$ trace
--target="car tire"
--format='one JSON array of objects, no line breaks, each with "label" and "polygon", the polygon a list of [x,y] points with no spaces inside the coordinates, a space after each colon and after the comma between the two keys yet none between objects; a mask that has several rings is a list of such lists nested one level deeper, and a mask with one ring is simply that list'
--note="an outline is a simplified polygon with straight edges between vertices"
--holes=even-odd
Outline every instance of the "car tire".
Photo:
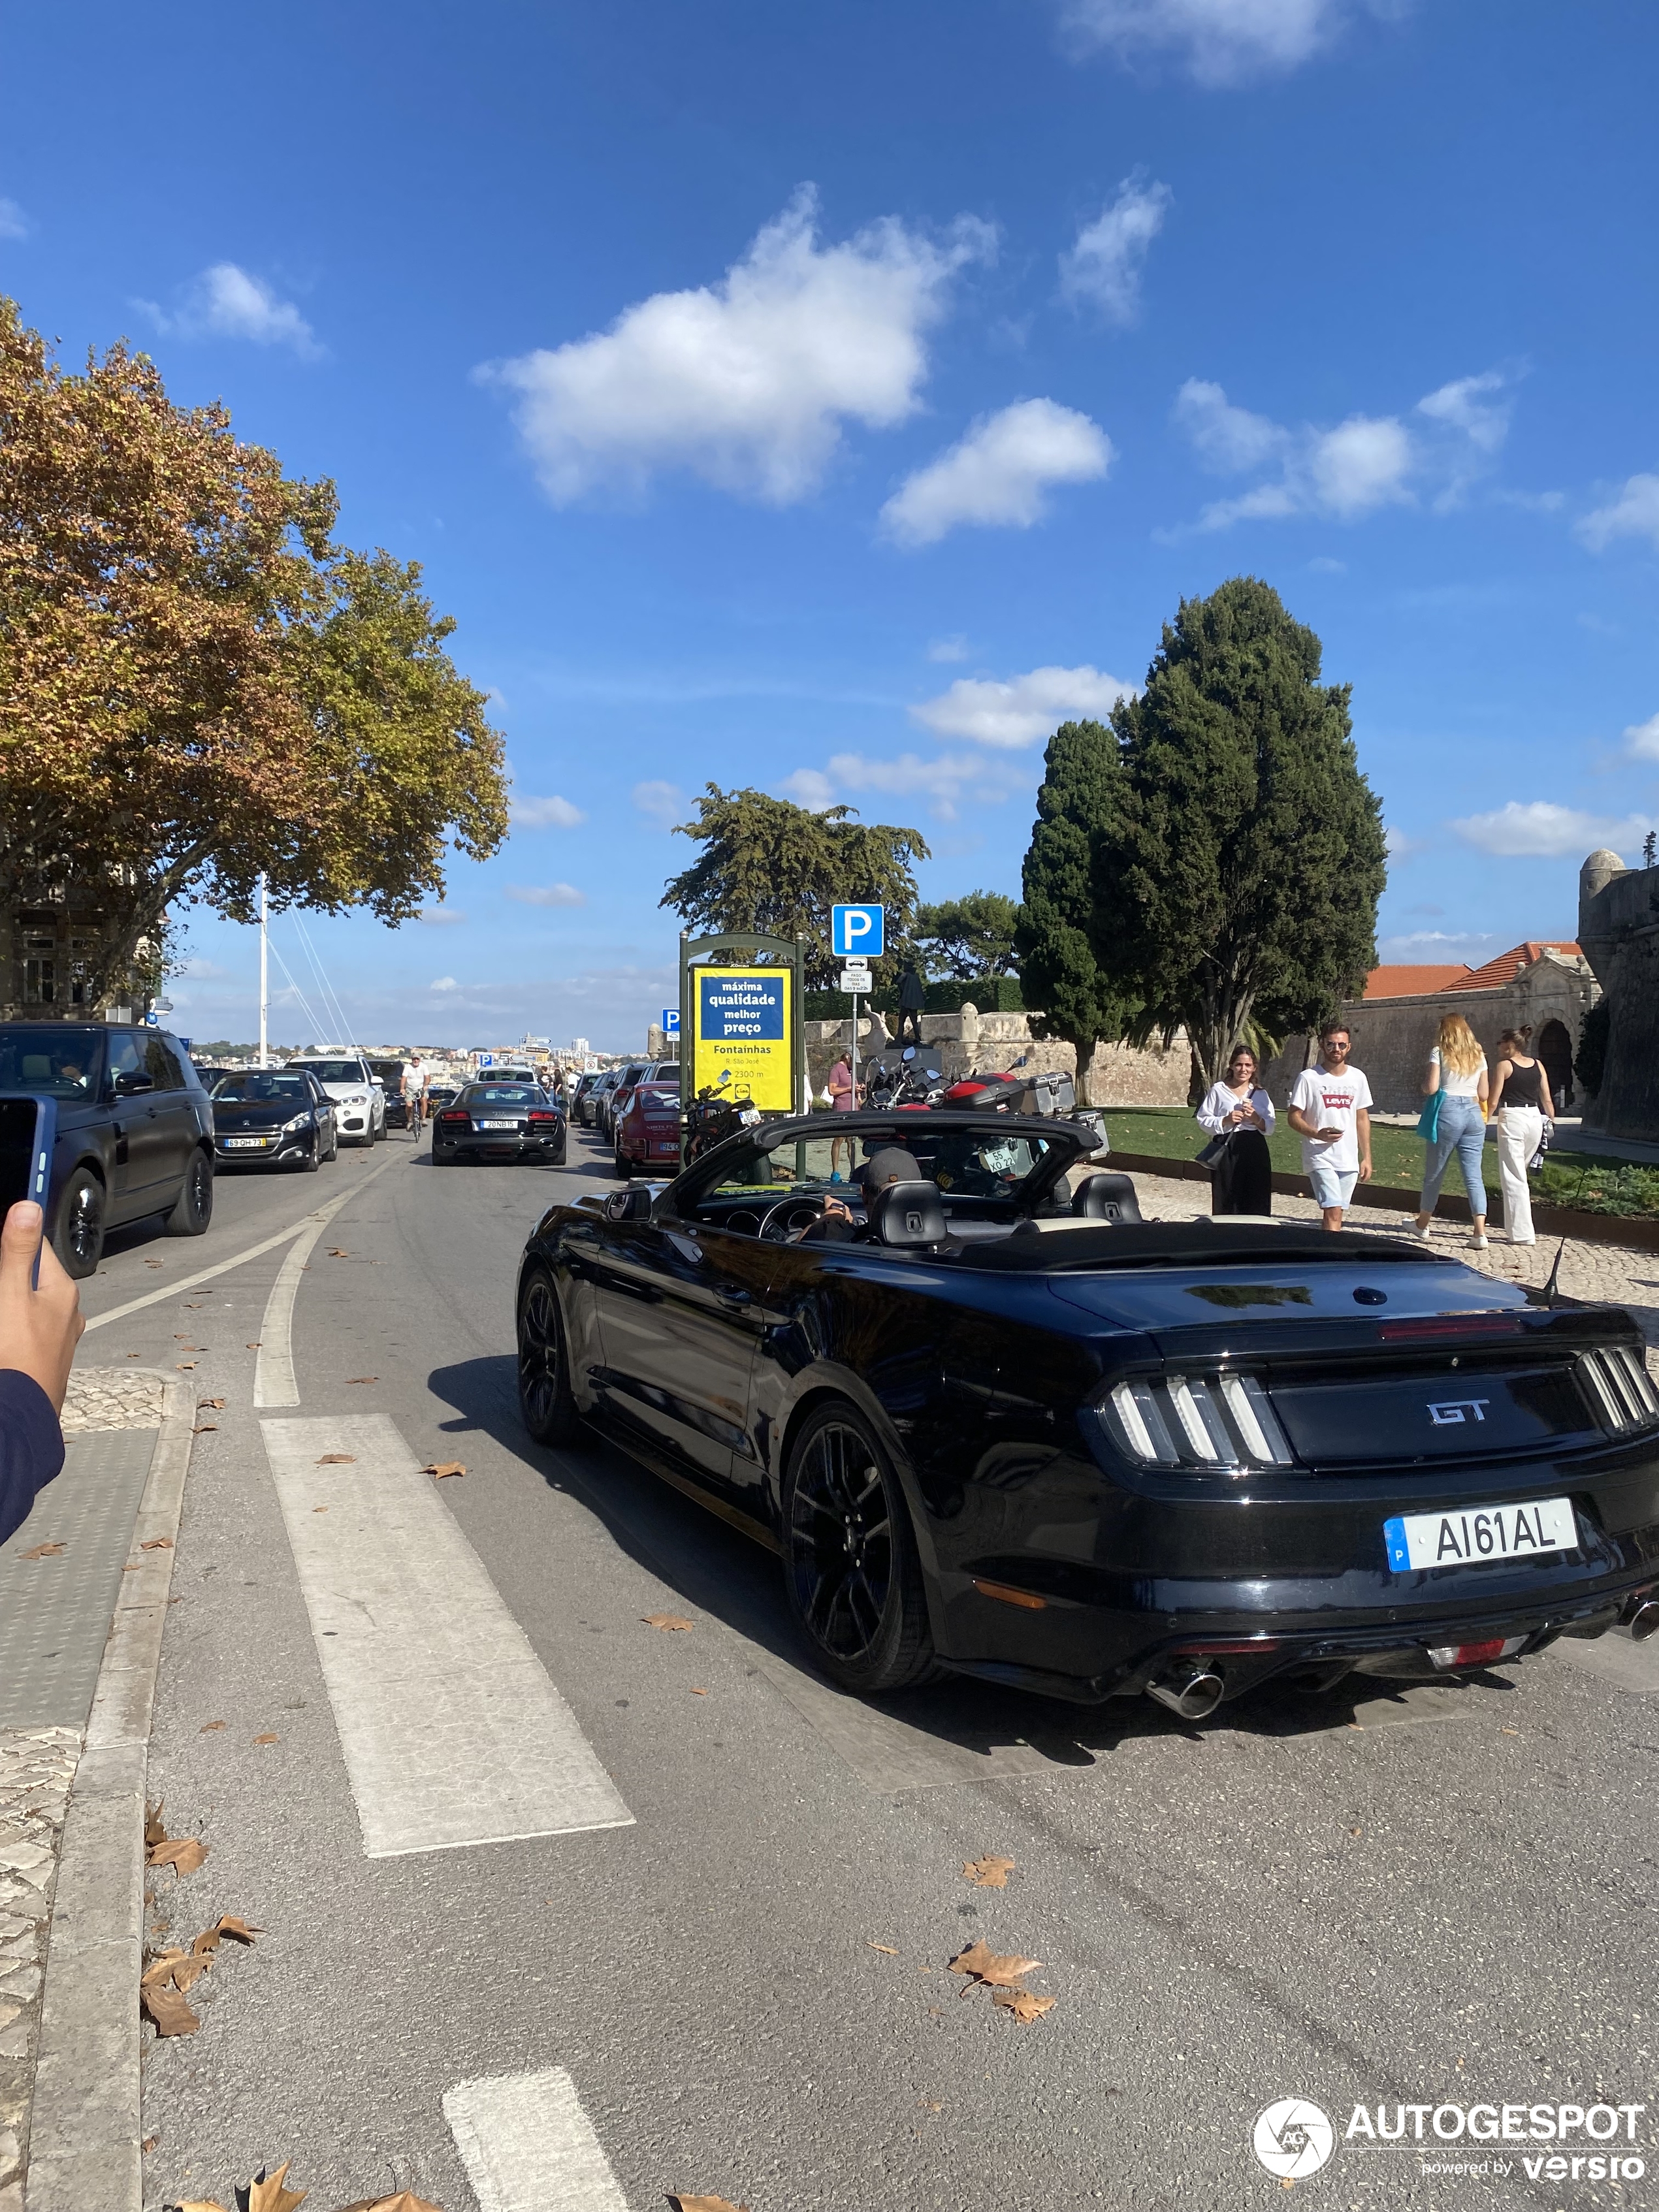
[{"label": "car tire", "polygon": [[570,1381],[567,1341],[556,1291],[548,1268],[538,1263],[527,1271],[520,1292],[517,1331],[517,1364],[520,1411],[526,1431],[538,1443],[557,1446],[574,1441],[580,1425]]},{"label": "car tire", "polygon": [[185,1170],[179,1198],[164,1216],[164,1232],[170,1237],[194,1237],[204,1234],[210,1224],[213,1208],[213,1164],[209,1155],[199,1148],[193,1152]]},{"label": "car tire", "polygon": [[88,1167],[78,1166],[67,1180],[58,1201],[52,1238],[53,1248],[66,1273],[77,1280],[94,1275],[102,1257],[106,1223],[106,1195],[104,1185]]},{"label": "car tire", "polygon": [[320,1132],[313,1132],[313,1140],[309,1151],[300,1164],[300,1170],[301,1173],[313,1174],[319,1171],[323,1159],[322,1142]]},{"label": "car tire", "polygon": [[626,1155],[617,1152],[614,1158],[614,1171],[624,1182],[632,1179],[633,1164]]},{"label": "car tire", "polygon": [[842,1687],[864,1696],[918,1686],[938,1674],[915,1533],[902,1486],[885,1452],[860,1413],[843,1399],[824,1403],[811,1414],[791,1445],[782,1491],[783,1566],[786,1602],[819,1667]]},{"label": "car tire", "polygon": [[431,1158],[434,1165],[455,1164],[456,1155],[453,1149],[441,1149],[434,1144],[432,1148]]},{"label": "car tire", "polygon": [[562,1168],[567,1164],[568,1147],[562,1144],[551,1164]]},{"label": "car tire", "polygon": [[337,1125],[331,1128],[328,1152],[325,1158],[331,1163],[337,1162],[339,1151],[339,1137],[338,1137]]}]

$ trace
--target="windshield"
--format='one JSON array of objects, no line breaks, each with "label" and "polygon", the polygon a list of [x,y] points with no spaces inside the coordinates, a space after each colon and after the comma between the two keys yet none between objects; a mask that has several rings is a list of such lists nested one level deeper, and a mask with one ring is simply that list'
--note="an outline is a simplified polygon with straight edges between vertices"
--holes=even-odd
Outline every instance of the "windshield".
[{"label": "windshield", "polygon": [[91,1097],[100,1057],[99,1040],[85,1032],[66,1029],[57,1035],[0,1030],[0,1091],[29,1091],[65,1098]]},{"label": "windshield", "polygon": [[322,1085],[367,1085],[368,1079],[363,1063],[354,1060],[341,1059],[305,1062],[306,1067]]},{"label": "windshield", "polygon": [[278,1101],[307,1103],[312,1093],[305,1078],[296,1074],[266,1071],[234,1073],[217,1080],[211,1093],[215,1100],[248,1103]]},{"label": "windshield", "polygon": [[984,1129],[939,1128],[928,1115],[905,1116],[892,1135],[817,1136],[782,1145],[770,1154],[734,1163],[732,1177],[706,1194],[711,1196],[763,1188],[854,1187],[852,1195],[860,1194],[873,1155],[899,1146],[915,1161],[922,1178],[933,1181],[946,1198],[1018,1201],[1027,1183],[1048,1159],[1053,1148],[1044,1139],[999,1131],[995,1117],[987,1116]]},{"label": "windshield", "polygon": [[678,1095],[677,1087],[653,1083],[641,1085],[636,1094],[636,1100],[647,1113],[654,1109],[678,1111]]},{"label": "windshield", "polygon": [[484,1104],[516,1104],[536,1105],[544,1103],[544,1095],[538,1087],[520,1085],[489,1085],[471,1086],[465,1094],[465,1103],[470,1105]]}]

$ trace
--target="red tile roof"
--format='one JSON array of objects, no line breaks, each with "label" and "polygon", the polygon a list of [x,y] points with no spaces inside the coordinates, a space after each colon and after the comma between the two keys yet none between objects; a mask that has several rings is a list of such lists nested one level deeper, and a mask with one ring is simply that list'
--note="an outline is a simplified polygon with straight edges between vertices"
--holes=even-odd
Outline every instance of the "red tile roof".
[{"label": "red tile roof", "polygon": [[1513,981],[1522,971],[1535,963],[1547,951],[1571,957],[1582,955],[1578,944],[1569,941],[1528,941],[1514,947],[1475,970],[1466,972],[1455,981],[1441,988],[1452,990],[1500,988]]},{"label": "red tile roof", "polygon": [[1393,964],[1378,966],[1369,974],[1362,996],[1367,1000],[1395,998],[1405,995],[1439,994],[1462,982],[1472,973],[1466,963],[1434,965]]}]

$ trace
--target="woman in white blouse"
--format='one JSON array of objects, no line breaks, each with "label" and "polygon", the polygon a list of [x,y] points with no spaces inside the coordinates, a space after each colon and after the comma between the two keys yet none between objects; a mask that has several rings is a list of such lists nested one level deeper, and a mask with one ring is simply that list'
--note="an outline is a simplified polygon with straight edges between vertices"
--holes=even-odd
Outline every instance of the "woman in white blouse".
[{"label": "woman in white blouse", "polygon": [[1274,1109],[1265,1091],[1258,1085],[1255,1056],[1242,1045],[1232,1053],[1225,1079],[1212,1085],[1197,1112],[1198,1124],[1212,1135],[1227,1139],[1213,1170],[1212,1212],[1215,1215],[1265,1215],[1271,1212],[1271,1162],[1267,1139],[1275,1125]]}]

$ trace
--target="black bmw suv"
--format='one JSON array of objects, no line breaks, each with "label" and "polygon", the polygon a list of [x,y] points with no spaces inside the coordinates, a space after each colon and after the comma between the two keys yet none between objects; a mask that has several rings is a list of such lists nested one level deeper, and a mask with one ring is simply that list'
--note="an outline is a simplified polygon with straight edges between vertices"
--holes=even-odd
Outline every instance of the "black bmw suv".
[{"label": "black bmw suv", "polygon": [[157,1029],[46,1022],[0,1024],[0,1092],[48,1094],[57,1101],[58,1132],[48,1203],[51,1240],[69,1273],[84,1279],[96,1271],[108,1229],[159,1213],[169,1235],[199,1236],[209,1227],[213,1204],[213,1115],[207,1092],[178,1039]]}]

